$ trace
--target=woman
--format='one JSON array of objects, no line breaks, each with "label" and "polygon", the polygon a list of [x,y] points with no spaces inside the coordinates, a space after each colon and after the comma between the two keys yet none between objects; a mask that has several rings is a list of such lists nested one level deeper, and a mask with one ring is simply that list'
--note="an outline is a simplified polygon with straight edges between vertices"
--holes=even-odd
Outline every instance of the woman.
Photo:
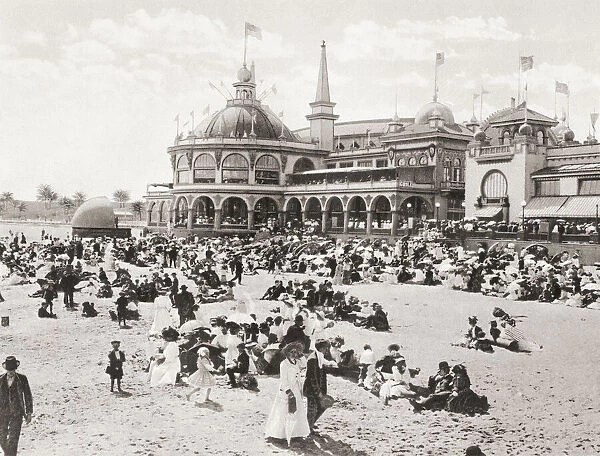
[{"label": "woman", "polygon": [[176,342],[179,336],[178,332],[172,328],[168,328],[162,332],[165,343],[162,353],[155,356],[153,361],[151,362],[149,370],[150,386],[155,386],[169,384],[174,385],[177,379],[177,375],[181,369],[179,354],[179,347]]},{"label": "woman", "polygon": [[465,366],[458,364],[453,367],[452,371],[454,378],[452,386],[453,390],[451,395],[447,402],[446,409],[451,412],[467,414],[482,413],[486,413],[489,407],[486,396],[479,396],[470,389],[471,383]]},{"label": "woman", "polygon": [[394,397],[416,397],[417,393],[410,390],[409,380],[410,382],[410,374],[407,368],[406,361],[404,358],[399,358],[393,366],[391,378],[381,385],[379,395],[385,405],[388,405],[389,398]]},{"label": "woman", "polygon": [[281,351],[285,357],[280,365],[280,379],[279,388],[265,427],[265,436],[277,439],[287,439],[289,446],[292,438],[297,437],[306,437],[310,434],[310,430],[307,418],[306,400],[302,395],[304,380],[304,373],[301,369],[301,361],[303,357],[304,345],[300,342],[293,342],[286,345]]},{"label": "woman", "polygon": [[467,348],[471,348],[488,352],[494,351],[493,350],[489,342],[485,338],[485,333],[477,324],[478,320],[476,316],[468,317],[469,328],[466,334]]}]

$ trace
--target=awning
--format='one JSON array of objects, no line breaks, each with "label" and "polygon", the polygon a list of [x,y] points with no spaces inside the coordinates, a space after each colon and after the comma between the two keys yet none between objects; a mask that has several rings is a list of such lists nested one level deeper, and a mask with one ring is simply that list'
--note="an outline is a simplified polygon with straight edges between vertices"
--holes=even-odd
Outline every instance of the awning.
[{"label": "awning", "polygon": [[570,196],[567,200],[557,212],[556,216],[560,218],[595,218],[598,205],[600,205],[600,196]]},{"label": "awning", "polygon": [[500,214],[501,210],[502,212],[502,207],[496,206],[489,206],[477,209],[473,215],[473,216],[481,219],[482,218],[493,218]]},{"label": "awning", "polygon": [[534,197],[526,204],[524,212],[526,218],[536,218],[557,217],[557,212],[561,207],[567,201],[568,197],[560,196],[551,196],[545,197]]}]

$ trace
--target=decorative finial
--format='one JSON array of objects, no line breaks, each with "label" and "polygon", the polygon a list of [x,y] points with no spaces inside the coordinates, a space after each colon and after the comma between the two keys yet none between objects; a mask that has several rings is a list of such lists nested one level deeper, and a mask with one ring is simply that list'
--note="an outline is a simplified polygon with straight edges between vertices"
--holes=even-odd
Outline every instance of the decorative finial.
[{"label": "decorative finial", "polygon": [[326,43],[325,45],[325,40],[322,40],[322,45],[320,46],[325,47]]}]

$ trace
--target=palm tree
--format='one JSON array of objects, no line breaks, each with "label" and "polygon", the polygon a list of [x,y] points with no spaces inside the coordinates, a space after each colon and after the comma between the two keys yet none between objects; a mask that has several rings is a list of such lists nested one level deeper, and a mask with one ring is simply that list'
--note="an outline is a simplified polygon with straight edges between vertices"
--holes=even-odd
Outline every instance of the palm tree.
[{"label": "palm tree", "polygon": [[26,203],[22,201],[17,201],[16,209],[19,211],[19,217],[22,217],[24,212],[26,212],[26,211],[28,207]]},{"label": "palm tree", "polygon": [[143,201],[138,200],[131,203],[131,209],[134,214],[138,214],[139,220],[143,219],[142,218],[142,213],[144,209],[144,205],[145,206]]},{"label": "palm tree", "polygon": [[62,208],[64,212],[65,218],[66,220],[68,217],[68,215],[70,211],[74,206],[75,208],[75,204],[72,200],[65,196],[63,196],[59,198],[58,203]]},{"label": "palm tree", "polygon": [[14,204],[15,200],[14,198],[14,194],[11,192],[3,192],[0,196],[0,201],[2,204],[3,209],[6,210],[9,203],[10,204]]},{"label": "palm tree", "polygon": [[58,194],[54,190],[51,185],[47,184],[42,184],[38,186],[36,199],[39,201],[43,201],[46,209],[50,208],[53,201],[56,201],[58,198]]},{"label": "palm tree", "polygon": [[85,193],[80,191],[76,191],[72,196],[72,199],[76,207],[79,207],[86,199],[87,198]]},{"label": "palm tree", "polygon": [[114,191],[113,196],[113,200],[119,203],[119,204],[122,209],[125,205],[125,203],[131,199],[129,191],[121,189],[118,189]]}]

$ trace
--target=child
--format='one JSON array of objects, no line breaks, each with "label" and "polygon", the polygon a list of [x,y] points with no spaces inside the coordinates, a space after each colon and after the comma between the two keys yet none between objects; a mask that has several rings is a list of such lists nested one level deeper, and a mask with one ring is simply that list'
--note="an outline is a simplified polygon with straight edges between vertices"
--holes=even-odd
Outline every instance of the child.
[{"label": "child", "polygon": [[212,373],[214,370],[214,366],[210,359],[209,349],[205,347],[201,347],[198,349],[197,370],[189,377],[188,382],[193,389],[186,395],[187,400],[189,401],[192,395],[203,388],[207,388],[205,396],[202,402],[206,402],[210,401],[209,396],[212,388],[216,383]]},{"label": "child", "polygon": [[114,384],[115,378],[117,381],[117,387],[119,392],[123,392],[121,388],[121,381],[123,374],[122,364],[125,360],[125,356],[124,352],[120,351],[120,341],[115,340],[111,342],[113,349],[108,355],[109,360],[109,364],[106,369],[106,373],[110,375],[111,383],[111,392],[114,392]]},{"label": "child", "polygon": [[359,386],[363,386],[365,379],[367,375],[367,371],[369,367],[374,361],[374,355],[370,345],[369,344],[365,344],[359,358],[359,365],[360,369],[358,383]]}]

